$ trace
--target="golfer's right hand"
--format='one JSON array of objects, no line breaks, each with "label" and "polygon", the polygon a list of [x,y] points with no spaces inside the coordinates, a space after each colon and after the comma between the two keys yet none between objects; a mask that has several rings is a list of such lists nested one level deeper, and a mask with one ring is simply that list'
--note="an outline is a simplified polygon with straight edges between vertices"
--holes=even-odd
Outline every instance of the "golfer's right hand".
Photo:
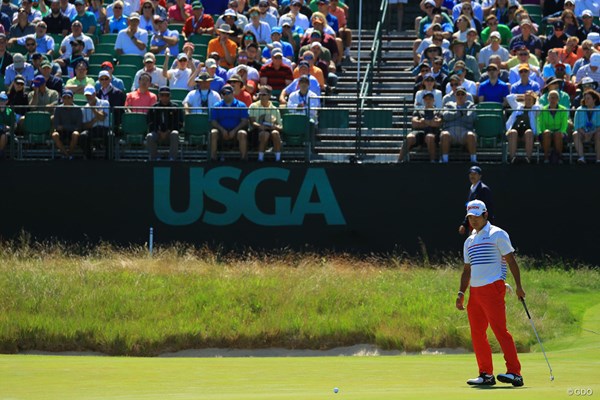
[{"label": "golfer's right hand", "polygon": [[460,235],[464,235],[466,230],[464,226],[465,225],[460,225],[459,229],[458,231]]},{"label": "golfer's right hand", "polygon": [[464,295],[458,295],[456,299],[456,308],[459,310],[464,310]]}]

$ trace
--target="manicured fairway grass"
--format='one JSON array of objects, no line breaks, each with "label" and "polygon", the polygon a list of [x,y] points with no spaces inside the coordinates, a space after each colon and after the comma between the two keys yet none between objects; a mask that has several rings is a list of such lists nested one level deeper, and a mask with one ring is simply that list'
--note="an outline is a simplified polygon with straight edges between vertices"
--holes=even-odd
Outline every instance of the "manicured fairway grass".
[{"label": "manicured fairway grass", "polygon": [[[548,369],[542,354],[535,347],[533,352],[521,355],[526,387],[517,388],[501,384],[489,389],[469,388],[464,382],[476,372],[473,354],[450,355],[357,357],[263,358],[139,358],[76,356],[40,356],[8,355],[0,356],[0,399],[278,399],[358,399],[362,400],[409,399],[463,399],[468,398],[537,399],[594,398],[600,395],[600,304],[587,310],[584,315],[581,334],[545,343],[556,381],[550,382]],[[593,396],[569,396],[569,390],[592,390]],[[501,355],[495,354],[496,373],[503,372]],[[338,394],[333,393],[334,386],[341,388]]]}]

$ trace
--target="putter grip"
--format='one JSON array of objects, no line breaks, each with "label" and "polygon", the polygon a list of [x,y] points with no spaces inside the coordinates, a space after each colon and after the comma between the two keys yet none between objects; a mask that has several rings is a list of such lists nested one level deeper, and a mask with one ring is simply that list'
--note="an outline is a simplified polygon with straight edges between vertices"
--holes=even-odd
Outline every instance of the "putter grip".
[{"label": "putter grip", "polygon": [[524,298],[520,298],[520,300],[522,303],[527,315],[530,320],[531,320],[531,317],[525,302],[525,299]]}]

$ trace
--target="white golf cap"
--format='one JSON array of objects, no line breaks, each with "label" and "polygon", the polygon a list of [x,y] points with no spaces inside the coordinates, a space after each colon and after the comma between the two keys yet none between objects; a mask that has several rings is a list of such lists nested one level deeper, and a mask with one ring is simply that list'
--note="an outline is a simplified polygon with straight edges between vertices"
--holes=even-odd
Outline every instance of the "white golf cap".
[{"label": "white golf cap", "polygon": [[467,212],[467,216],[471,215],[476,216],[480,216],[487,211],[487,209],[485,203],[479,200],[473,200],[468,203],[466,208]]}]

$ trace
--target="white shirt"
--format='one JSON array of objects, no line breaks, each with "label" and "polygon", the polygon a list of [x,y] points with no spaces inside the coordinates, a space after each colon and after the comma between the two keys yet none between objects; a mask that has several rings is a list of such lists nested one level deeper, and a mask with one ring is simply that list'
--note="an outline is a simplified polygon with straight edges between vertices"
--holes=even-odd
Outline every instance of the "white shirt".
[{"label": "white shirt", "polygon": [[478,63],[483,64],[486,68],[489,64],[489,60],[492,55],[496,55],[500,56],[502,62],[508,61],[510,57],[508,50],[501,46],[495,51],[492,49],[492,45],[489,45],[482,48],[478,56]]},{"label": "white shirt", "polygon": [[176,69],[172,69],[168,71],[168,76],[169,86],[173,89],[190,89],[187,84],[188,80],[192,73],[192,70],[188,68],[182,70],[178,68]]},{"label": "white shirt", "polygon": [[[294,16],[295,18],[294,27],[299,27],[303,30],[301,31],[306,31],[310,26],[310,22],[307,16],[299,12],[298,14]],[[285,15],[294,15],[291,13],[289,13]],[[281,25],[281,17],[280,19],[280,27]]]},{"label": "white shirt", "polygon": [[203,92],[199,90],[191,90],[186,96],[182,103],[182,104],[192,108],[197,108],[191,110],[191,114],[198,114],[205,113],[205,110],[199,109],[199,107],[203,107],[203,99],[208,105],[209,109],[213,107],[217,102],[221,101],[221,97],[216,91],[210,90]]},{"label": "white shirt", "polygon": [[[477,87],[476,83],[470,80],[466,79],[465,79],[461,85],[458,86],[462,86],[466,89],[467,93],[472,95],[473,96],[477,96]],[[446,88],[446,93],[450,93],[452,92],[452,88],[451,87],[450,82],[448,82]]]},{"label": "white shirt", "polygon": [[244,27],[243,31],[246,32],[250,31],[255,35],[258,43],[272,43],[271,34],[271,27],[265,22],[260,21],[259,27],[254,27],[253,23],[249,23]]},{"label": "white shirt", "polygon": [[[134,44],[132,40],[128,35],[127,28],[122,30],[118,33],[117,38],[115,44],[115,50],[119,49],[123,51],[124,54],[134,54],[142,56],[147,52],[146,48],[141,50]],[[148,33],[146,30],[138,29],[134,36],[136,38],[147,46],[148,40]]]},{"label": "white shirt", "polygon": [[151,86],[153,87],[157,87],[159,88],[163,86],[167,86],[167,79],[163,76],[162,72],[162,68],[155,67],[155,68],[152,72],[148,72],[143,69],[138,70],[134,78],[131,91],[136,91],[139,87],[139,79],[140,75],[144,72],[148,73],[152,77]]},{"label": "white shirt", "polygon": [[463,251],[465,263],[471,265],[471,272],[470,285],[473,287],[479,287],[487,285],[499,280],[506,280],[507,271],[504,256],[514,252],[509,236],[504,230],[488,223],[478,232],[474,231],[465,241]]},{"label": "white shirt", "polygon": [[88,55],[91,50],[92,52],[95,48],[93,41],[89,36],[83,34],[78,37],[74,37],[72,33],[65,37],[61,43],[61,48],[64,47],[66,52],[60,58],[67,58],[71,57],[72,53],[72,48],[70,42],[73,40],[78,39],[83,40],[84,44],[84,48],[83,53],[84,55]]},{"label": "white shirt", "polygon": [[288,99],[287,108],[289,113],[296,113],[294,114],[302,113],[306,113],[307,106],[310,105],[310,117],[312,121],[316,123],[317,119],[317,110],[320,106],[320,101],[317,94],[309,90],[306,95],[302,95],[299,90],[298,90],[291,93]]},{"label": "white shirt", "polygon": [[[414,107],[417,108],[424,108],[425,106],[423,99],[423,97],[424,93],[429,91],[423,90],[419,90],[416,94],[414,102]],[[442,99],[442,92],[437,89],[432,90],[432,91],[434,95],[434,108],[440,108],[440,110],[443,106]]]},{"label": "white shirt", "polygon": [[[105,117],[103,121],[100,122],[96,121],[93,125],[94,128],[100,126],[105,127],[109,127],[110,106],[108,100],[97,99],[94,108],[102,107],[101,111],[105,112]],[[93,108],[88,103],[82,108],[83,114],[83,122],[86,123],[90,122],[94,117]]]},{"label": "white shirt", "polygon": [[[260,75],[258,71],[253,67],[249,66],[246,65],[247,69],[247,78],[256,82],[260,81]],[[239,69],[239,65],[235,67],[228,70],[227,71],[227,79],[231,78],[232,75],[237,74],[238,74]]]}]

